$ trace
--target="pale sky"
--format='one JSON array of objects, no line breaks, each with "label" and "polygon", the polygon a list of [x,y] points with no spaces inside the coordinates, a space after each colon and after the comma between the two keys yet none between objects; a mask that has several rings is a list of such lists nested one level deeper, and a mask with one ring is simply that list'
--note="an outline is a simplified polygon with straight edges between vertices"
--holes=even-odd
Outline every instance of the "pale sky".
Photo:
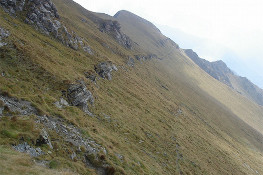
[{"label": "pale sky", "polygon": [[128,10],[144,18],[157,25],[166,36],[171,38],[182,48],[191,48],[201,57],[211,61],[221,59],[227,63],[229,67],[242,76],[246,76],[253,82],[263,88],[263,49],[261,48],[263,45],[263,0],[161,0],[84,0],[74,0],[90,11],[106,13],[113,16],[118,10]]}]

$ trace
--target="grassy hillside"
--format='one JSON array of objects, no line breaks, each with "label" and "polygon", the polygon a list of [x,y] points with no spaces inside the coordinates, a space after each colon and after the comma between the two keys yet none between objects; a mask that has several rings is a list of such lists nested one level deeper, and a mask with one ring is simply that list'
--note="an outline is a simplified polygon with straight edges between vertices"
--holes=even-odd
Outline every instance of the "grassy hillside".
[{"label": "grassy hillside", "polygon": [[[262,164],[263,160],[262,153],[262,115],[263,109],[209,76],[190,60],[175,44],[160,33],[152,24],[128,12],[121,12],[115,18],[87,11],[72,1],[68,0],[53,0],[60,16],[60,20],[69,30],[73,30],[77,35],[86,39],[94,54],[90,55],[86,52],[69,48],[53,37],[41,33],[32,26],[25,23],[22,15],[15,18],[0,9],[0,14],[1,27],[9,30],[8,45],[0,48],[1,57],[0,71],[5,72],[5,76],[0,76],[0,89],[3,94],[20,98],[31,102],[39,111],[39,115],[47,115],[53,118],[57,118],[80,129],[83,135],[93,139],[97,143],[106,148],[107,153],[99,155],[99,160],[87,156],[81,147],[78,151],[71,145],[66,143],[65,139],[49,129],[52,144],[57,146],[52,150],[45,145],[40,148],[49,153],[36,158],[26,158],[30,163],[16,167],[9,171],[8,166],[4,166],[2,171],[14,174],[23,166],[25,172],[37,173],[43,169],[44,174],[65,172],[79,174],[90,174],[101,173],[97,170],[104,162],[111,166],[111,170],[106,172],[110,174],[263,174]],[[35,141],[44,125],[35,122],[36,115],[13,117],[18,114],[13,114],[0,119],[2,125],[0,135],[2,148],[0,156],[1,165],[17,163],[22,154],[15,152],[14,158],[11,145],[20,143],[22,137],[29,141]],[[66,89],[67,82],[74,83],[81,78],[94,96],[95,102],[89,109],[95,116],[89,116],[76,106],[70,106],[60,109],[53,104],[63,95],[61,91]],[[136,43],[132,49],[128,49],[119,44],[113,36],[99,30],[100,26],[107,19],[118,20],[121,25],[121,30]],[[85,72],[89,71],[94,72],[94,66],[103,61],[112,61],[119,70],[113,73],[111,81],[101,78],[97,80],[96,84],[85,77]],[[137,54],[145,55],[156,54],[159,59],[153,59],[140,62],[134,58]],[[31,159],[41,161],[48,161],[48,165],[43,168],[31,163]],[[71,159],[72,151],[76,151],[79,156],[86,155],[88,162],[79,158]],[[135,66],[131,67],[126,64],[129,56],[135,59]],[[5,156],[11,159],[5,160]]]}]

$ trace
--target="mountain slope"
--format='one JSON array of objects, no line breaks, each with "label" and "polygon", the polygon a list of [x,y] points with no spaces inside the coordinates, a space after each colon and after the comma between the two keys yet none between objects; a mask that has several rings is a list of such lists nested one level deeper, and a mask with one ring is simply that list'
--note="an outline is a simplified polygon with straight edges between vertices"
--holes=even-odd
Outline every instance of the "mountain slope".
[{"label": "mountain slope", "polygon": [[[0,15],[1,27],[10,36],[1,35],[1,50],[0,68],[2,75],[0,79],[0,126],[0,145],[6,145],[5,149],[15,149],[36,156],[33,160],[48,169],[55,169],[54,172],[66,172],[77,174],[255,174],[262,173],[262,115],[263,109],[209,76],[190,60],[176,44],[163,35],[149,22],[127,11],[119,13],[113,17],[88,11],[70,0],[25,1],[26,8],[14,8],[22,2],[4,4],[7,1],[1,1]],[[37,10],[44,19],[32,18]],[[9,164],[22,163],[15,159],[11,159]],[[25,164],[25,170],[29,169],[32,164]],[[8,171],[8,167],[4,167],[3,173]],[[27,18],[33,22],[24,23]],[[46,10],[55,13],[50,15]],[[29,145],[24,149],[23,145]]]},{"label": "mountain slope", "polygon": [[222,82],[230,87],[234,89],[238,92],[262,106],[263,104],[263,90],[258,87],[247,79],[247,78],[236,75],[231,71],[223,61],[210,62],[198,57],[198,55],[190,49],[186,49],[185,52],[189,58],[190,58],[199,66],[210,75],[216,79]]}]

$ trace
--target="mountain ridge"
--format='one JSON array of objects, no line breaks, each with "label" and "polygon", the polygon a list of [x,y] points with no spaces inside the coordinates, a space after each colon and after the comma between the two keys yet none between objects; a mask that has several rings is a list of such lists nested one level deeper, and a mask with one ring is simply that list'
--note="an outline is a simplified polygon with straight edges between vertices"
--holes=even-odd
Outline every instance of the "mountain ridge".
[{"label": "mountain ridge", "polygon": [[249,80],[245,77],[240,77],[242,76],[237,75],[221,60],[210,62],[206,60],[199,57],[193,50],[189,49],[185,49],[184,52],[185,50],[186,55],[194,61],[197,65],[214,78],[220,81],[248,98],[253,101],[262,106],[263,106],[263,90],[258,87],[258,86],[254,84]]}]

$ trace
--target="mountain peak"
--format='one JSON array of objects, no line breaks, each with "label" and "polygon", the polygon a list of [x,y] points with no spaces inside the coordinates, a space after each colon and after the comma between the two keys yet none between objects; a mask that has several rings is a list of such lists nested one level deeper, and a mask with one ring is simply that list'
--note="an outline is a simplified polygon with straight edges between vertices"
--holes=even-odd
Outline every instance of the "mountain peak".
[{"label": "mountain peak", "polygon": [[128,15],[133,15],[138,16],[134,14],[133,13],[126,10],[121,10],[117,12],[113,17],[117,18],[119,15],[130,14]]},{"label": "mountain peak", "polygon": [[117,19],[124,20],[129,20],[127,21],[131,20],[136,21],[138,23],[142,23],[155,30],[159,32],[160,33],[161,33],[159,29],[153,24],[147,20],[129,11],[125,10],[121,10],[117,12],[113,17]]}]

